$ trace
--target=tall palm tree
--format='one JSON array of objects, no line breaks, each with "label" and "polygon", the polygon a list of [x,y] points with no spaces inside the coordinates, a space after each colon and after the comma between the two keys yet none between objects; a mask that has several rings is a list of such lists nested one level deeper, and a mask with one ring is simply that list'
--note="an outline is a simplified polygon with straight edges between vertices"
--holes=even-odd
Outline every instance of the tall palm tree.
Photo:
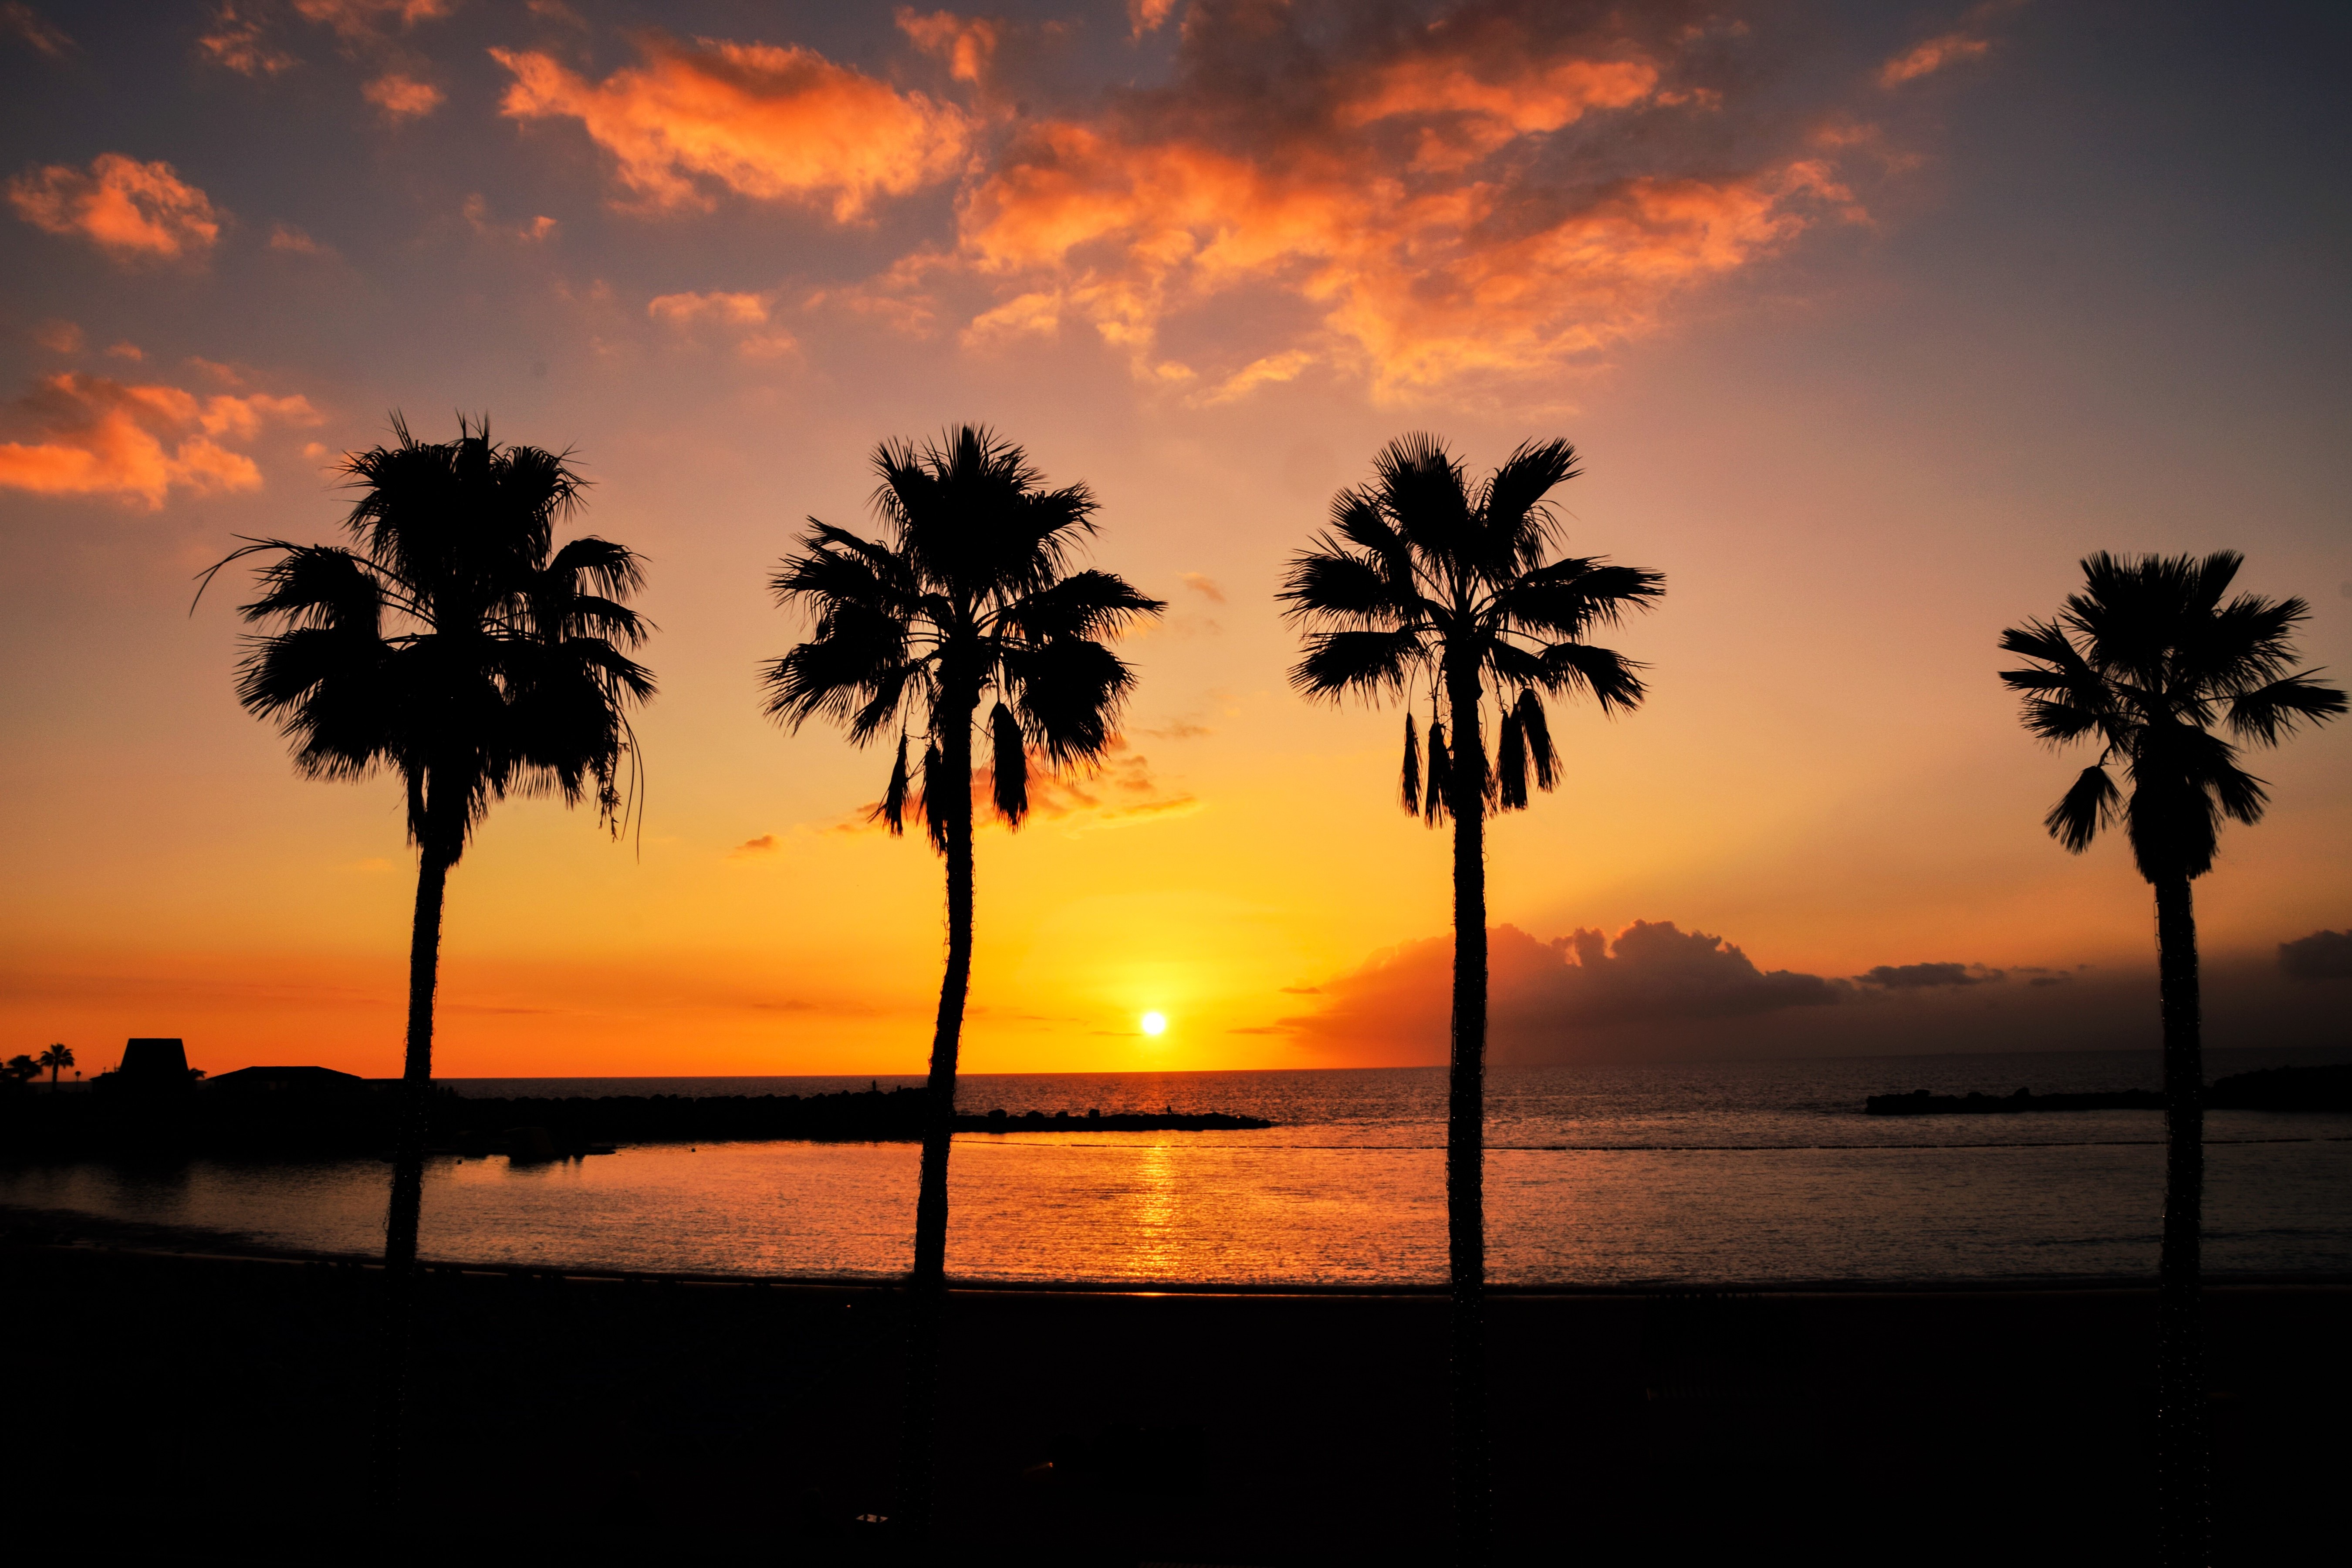
[{"label": "tall palm tree", "polygon": [[[2003,631],[2000,647],[2031,662],[2000,678],[2023,695],[2021,722],[2053,748],[2084,740],[2101,751],[2044,818],[2048,832],[2073,853],[2085,850],[2102,828],[2121,817],[2140,873],[2155,890],[2168,1143],[2166,1198],[2159,1261],[2158,1404],[2160,1532],[2167,1563],[2203,1564],[2208,1533],[2206,1397],[2200,1315],[2203,1079],[2199,972],[2191,882],[2212,867],[2222,818],[2255,824],[2269,803],[2264,783],[2240,767],[2238,748],[2214,731],[2219,721],[2242,742],[2273,747],[2303,721],[2321,722],[2345,710],[2346,694],[2294,669],[2294,629],[2309,616],[2306,601],[2228,594],[2243,557],[2224,550],[2206,556],[2122,558],[2100,552],[2081,562],[2086,588],[2066,598],[2058,617]],[[2125,795],[2107,770],[2120,765],[2130,786]]]},{"label": "tall palm tree", "polygon": [[[992,810],[1013,827],[1026,816],[1032,758],[1057,769],[1097,765],[1112,742],[1134,673],[1100,640],[1166,608],[1111,573],[1071,569],[1080,541],[1093,532],[1097,500],[1084,483],[1049,490],[1022,448],[979,426],[963,426],[924,446],[885,440],[871,457],[880,481],[873,500],[887,537],[877,542],[814,519],[772,582],[781,605],[814,618],[814,635],[766,668],[767,712],[795,731],[818,715],[842,725],[859,745],[897,732],[895,761],[874,816],[900,835],[911,795],[946,868],[949,946],[929,1060],[911,1287],[908,1385],[899,1512],[911,1536],[929,1530],[957,1061],[973,939],[973,741],[982,701],[994,698],[985,719]],[[920,735],[919,782],[910,767],[910,744]]]},{"label": "tall palm tree", "polygon": [[[1524,444],[1476,486],[1436,437],[1414,434],[1390,443],[1376,458],[1372,480],[1334,497],[1331,528],[1295,558],[1280,597],[1307,631],[1305,653],[1290,679],[1309,699],[1401,700],[1407,708],[1400,801],[1408,814],[1454,821],[1454,963],[1447,1152],[1455,1508],[1458,1560],[1483,1563],[1487,1550],[1489,1485],[1485,1417],[1483,1110],[1487,977],[1484,841],[1486,816],[1527,806],[1530,770],[1539,789],[1554,788],[1561,767],[1546,721],[1546,698],[1590,695],[1607,714],[1635,709],[1646,695],[1637,663],[1583,640],[1588,631],[1651,607],[1664,592],[1662,575],[1589,557],[1551,557],[1560,531],[1546,497],[1580,470],[1567,441]],[[1424,684],[1432,705],[1425,759],[1411,705]],[[1497,742],[1491,765],[1486,736],[1490,677]]]},{"label": "tall palm tree", "polygon": [[627,710],[654,693],[651,674],[626,655],[652,628],[626,602],[643,584],[640,557],[593,535],[555,544],[554,529],[578,510],[583,483],[563,453],[492,443],[487,418],[464,421],[455,442],[420,443],[395,414],[393,444],[350,456],[342,469],[360,493],[348,520],[349,547],[251,539],[205,575],[245,556],[260,555],[259,598],[239,608],[247,622],[265,626],[240,668],[239,700],[289,739],[297,769],[310,778],[352,781],[389,769],[404,784],[408,837],[418,851],[405,1049],[386,1232],[387,1321],[375,1452],[379,1489],[398,1488],[408,1336],[430,1091],[434,1006],[446,879],[493,803],[510,795],[554,794],[570,805],[590,798],[616,835],[635,801],[635,745]]},{"label": "tall palm tree", "polygon": [[73,1067],[77,1061],[71,1047],[61,1043],[56,1043],[46,1047],[36,1059],[38,1065],[50,1070],[53,1089],[57,1084],[61,1068]]}]

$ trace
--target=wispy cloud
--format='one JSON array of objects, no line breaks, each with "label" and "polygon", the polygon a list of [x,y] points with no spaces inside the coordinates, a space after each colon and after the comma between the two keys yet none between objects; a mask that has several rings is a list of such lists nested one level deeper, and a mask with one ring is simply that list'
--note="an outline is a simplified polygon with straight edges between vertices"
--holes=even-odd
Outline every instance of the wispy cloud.
[{"label": "wispy cloud", "polygon": [[520,223],[509,224],[494,219],[491,216],[487,198],[478,192],[467,196],[461,210],[469,226],[478,236],[487,238],[530,244],[543,242],[555,235],[560,227],[559,219],[541,214]]},{"label": "wispy cloud", "polygon": [[1888,59],[1882,66],[1877,76],[1881,86],[1889,89],[1933,73],[1953,64],[1980,58],[1990,50],[1989,40],[1955,31],[1924,41],[1911,49]]},{"label": "wispy cloud", "polygon": [[1891,991],[1951,988],[2003,981],[2006,972],[1983,965],[1949,962],[1931,962],[1899,965],[1878,965],[1853,978],[1857,984]]},{"label": "wispy cloud", "polygon": [[40,53],[53,59],[61,58],[75,48],[73,39],[31,6],[17,0],[10,0],[7,4],[0,5],[0,31],[15,36]]},{"label": "wispy cloud", "polygon": [[614,159],[617,181],[651,208],[708,207],[715,186],[756,198],[803,202],[827,209],[837,222],[855,221],[881,198],[907,194],[952,175],[966,155],[973,121],[964,110],[918,91],[904,92],[805,47],[716,42],[691,47],[656,37],[640,41],[640,62],[593,83],[542,52],[494,48],[490,54],[513,75],[501,111],[515,120],[572,119]]},{"label": "wispy cloud", "polygon": [[199,56],[237,74],[257,79],[274,76],[296,65],[295,57],[268,42],[266,22],[251,5],[224,4],[215,11],[210,30],[197,37],[196,47]]},{"label": "wispy cloud", "polygon": [[154,261],[196,257],[207,253],[219,237],[222,218],[203,190],[182,180],[168,162],[142,163],[121,153],[100,154],[86,171],[53,164],[16,177],[7,185],[8,199],[23,219],[50,233],[82,237],[119,259]]},{"label": "wispy cloud", "polygon": [[381,109],[386,120],[394,122],[428,116],[446,100],[446,94],[437,87],[400,71],[390,71],[364,84],[362,96]]},{"label": "wispy cloud", "polygon": [[738,353],[746,359],[772,359],[795,353],[800,345],[791,332],[772,326],[772,296],[757,292],[689,291],[655,297],[647,304],[648,317],[687,336],[707,328],[731,339]]},{"label": "wispy cloud", "polygon": [[445,18],[453,13],[457,0],[293,0],[293,9],[307,20],[331,27],[341,38],[351,41],[374,39],[395,24],[404,30],[422,22]]},{"label": "wispy cloud", "polygon": [[1225,604],[1225,596],[1220,585],[1211,577],[1200,573],[1187,572],[1180,574],[1180,581],[1187,589],[1200,594],[1213,603]]},{"label": "wispy cloud", "polygon": [[282,253],[315,257],[331,257],[335,255],[333,248],[317,240],[302,228],[287,223],[274,223],[268,244],[269,249]]}]

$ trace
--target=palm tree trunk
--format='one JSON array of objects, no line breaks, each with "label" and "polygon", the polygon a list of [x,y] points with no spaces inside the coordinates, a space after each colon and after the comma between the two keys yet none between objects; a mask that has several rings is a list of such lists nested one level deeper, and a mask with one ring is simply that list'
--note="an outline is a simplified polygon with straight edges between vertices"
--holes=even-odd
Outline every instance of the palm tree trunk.
[{"label": "palm tree trunk", "polygon": [[926,1093],[914,1261],[910,1287],[906,1416],[899,1510],[906,1535],[916,1542],[928,1536],[932,1516],[939,1373],[946,1301],[944,1262],[949,1217],[949,1163],[953,1131],[960,1033],[971,973],[974,912],[973,828],[970,785],[971,772],[971,711],[977,706],[976,693],[971,701],[950,701],[940,745],[944,776],[950,786],[943,833],[947,879],[948,957],[939,1001]]},{"label": "palm tree trunk", "polygon": [[1486,1562],[1489,1532],[1490,1484],[1486,1405],[1486,1384],[1484,1311],[1485,1249],[1483,1199],[1484,1123],[1483,1090],[1487,1006],[1487,942],[1483,852],[1484,753],[1479,721],[1480,689],[1475,670],[1448,678],[1452,723],[1447,805],[1454,818],[1454,955],[1448,1110],[1447,1180],[1451,1302],[1451,1382],[1456,1561],[1466,1568]]},{"label": "palm tree trunk", "polygon": [[421,1206],[422,1164],[427,1141],[434,1005],[444,898],[450,858],[427,843],[422,849],[413,925],[406,1045],[403,1080],[396,1093],[394,1172],[385,1228],[384,1308],[374,1443],[373,1482],[380,1509],[395,1510],[402,1500],[403,1440]]},{"label": "palm tree trunk", "polygon": [[2170,1568],[2202,1568],[2208,1560],[2209,1507],[2208,1419],[2201,1315],[2200,1222],[2203,1177],[2203,1084],[2199,967],[2191,885],[2185,876],[2156,884],[2168,1138],[2165,1204],[2159,1268],[2157,1427],[2161,1561]]}]

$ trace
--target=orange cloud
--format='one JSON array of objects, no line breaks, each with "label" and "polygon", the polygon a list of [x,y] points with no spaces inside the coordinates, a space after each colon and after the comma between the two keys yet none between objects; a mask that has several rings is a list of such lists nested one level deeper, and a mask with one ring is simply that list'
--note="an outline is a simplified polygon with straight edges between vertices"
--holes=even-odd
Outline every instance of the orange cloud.
[{"label": "orange cloud", "polygon": [[705,324],[737,332],[736,352],[745,359],[774,359],[796,353],[800,345],[791,333],[782,330],[761,331],[771,320],[769,296],[746,292],[683,292],[653,298],[647,304],[648,317],[685,332]]},{"label": "orange cloud", "polygon": [[45,438],[34,443],[0,442],[0,486],[42,495],[105,495],[157,510],[175,486],[197,492],[255,490],[263,481],[252,458],[221,446],[217,438],[247,442],[268,423],[315,425],[320,417],[304,396],[199,396],[168,385],[130,385],[101,377],[67,373],[42,378],[18,406]]},{"label": "orange cloud", "polygon": [[1628,108],[1654,95],[1660,75],[1655,66],[1640,59],[1544,58],[1525,54],[1489,64],[1456,49],[1402,55],[1370,73],[1335,116],[1341,126],[1359,127],[1397,119],[1417,122],[1421,138],[1415,167],[1459,170],[1522,136],[1558,131],[1594,110]]},{"label": "orange cloud", "polygon": [[329,26],[346,41],[376,37],[385,26],[395,21],[404,29],[423,21],[444,18],[453,12],[455,0],[294,0],[294,10],[307,20]]},{"label": "orange cloud", "polygon": [[1160,26],[1173,9],[1174,0],[1127,0],[1132,37],[1139,38]]},{"label": "orange cloud", "polygon": [[220,217],[203,190],[183,182],[167,162],[141,163],[117,153],[98,156],[86,174],[65,165],[53,165],[16,177],[8,184],[8,197],[22,217],[47,232],[82,237],[120,258],[171,259],[208,250],[219,237]]},{"label": "orange cloud", "polygon": [[1852,202],[1822,162],[1805,159],[1745,176],[1633,177],[1577,195],[1577,205],[1536,216],[1525,191],[1486,179],[1407,184],[1331,144],[1264,157],[1225,153],[1188,139],[1137,143],[1067,121],[1045,127],[968,202],[957,259],[982,274],[1030,286],[971,323],[973,339],[1053,329],[1074,317],[1158,374],[1182,368],[1148,362],[1161,321],[1185,308],[1251,286],[1274,285],[1308,307],[1319,320],[1307,342],[1253,360],[1204,394],[1213,400],[1297,375],[1318,360],[1361,366],[1383,393],[1432,386],[1478,372],[1533,373],[1648,331],[1675,290],[1767,256],[1809,225],[1808,201]]},{"label": "orange cloud", "polygon": [[1890,89],[1935,72],[1948,65],[1982,58],[1991,47],[1987,40],[1956,32],[1932,38],[1885,62],[1877,76],[1882,87]]},{"label": "orange cloud", "polygon": [[[922,320],[932,289],[958,278],[979,280],[996,299],[969,315],[964,340],[980,345],[1082,326],[1129,355],[1138,374],[1213,404],[1324,368],[1366,376],[1378,395],[1397,395],[1475,378],[1539,375],[1654,329],[1677,294],[1772,256],[1829,211],[1854,221],[1864,216],[1822,149],[1791,150],[1724,171],[1715,139],[1688,130],[1723,113],[1724,92],[1685,79],[1675,39],[1558,31],[1549,7],[1489,7],[1348,47],[1263,37],[1288,14],[1197,6],[1187,18],[1179,84],[1158,94],[1127,94],[1097,116],[1052,119],[1025,127],[963,194],[953,247],[911,257],[866,291]],[[1198,324],[1211,302],[1249,311],[1248,353],[1216,340],[1171,356],[1161,346],[1169,331]],[[1249,61],[1270,52],[1285,60],[1281,102],[1269,100]],[[1601,132],[1571,142],[1563,132],[1610,116]]]},{"label": "orange cloud", "polygon": [[898,26],[921,50],[947,63],[951,79],[979,84],[990,66],[1002,37],[1001,24],[986,18],[960,16],[945,10],[920,16],[910,7],[900,7],[894,16]]},{"label": "orange cloud", "polygon": [[61,58],[75,47],[70,37],[48,22],[29,5],[18,0],[11,0],[0,5],[0,29],[15,34],[34,48],[53,59]]},{"label": "orange cloud", "polygon": [[268,246],[272,250],[308,256],[332,256],[332,248],[320,243],[299,226],[281,222],[274,224]]},{"label": "orange cloud", "polygon": [[737,324],[766,322],[769,310],[764,297],[756,293],[684,292],[653,298],[648,304],[648,315],[653,319],[682,326],[705,321]]},{"label": "orange cloud", "polygon": [[85,338],[82,329],[75,322],[60,319],[41,321],[31,332],[32,339],[38,346],[54,353],[68,354],[79,353],[84,345]]},{"label": "orange cloud", "polygon": [[273,76],[297,63],[292,56],[269,46],[264,39],[264,26],[261,20],[233,4],[223,4],[215,13],[213,30],[197,38],[197,50],[215,63],[243,75],[255,78]]},{"label": "orange cloud", "polygon": [[478,192],[469,195],[462,205],[462,213],[476,234],[488,238],[505,239],[529,243],[541,242],[551,237],[560,226],[559,220],[545,215],[540,215],[524,223],[511,226],[502,225],[492,220],[486,197]]},{"label": "orange cloud", "polygon": [[391,121],[428,115],[445,100],[446,95],[436,87],[394,70],[366,83],[362,95],[369,101],[377,105]]},{"label": "orange cloud", "polygon": [[753,198],[802,201],[828,206],[835,221],[851,222],[881,197],[908,194],[952,174],[964,161],[973,127],[970,115],[919,92],[903,92],[804,47],[719,42],[694,48],[656,37],[640,43],[641,63],[592,83],[543,53],[493,48],[490,54],[513,75],[501,111],[513,120],[573,119],[616,160],[619,182],[652,207],[709,206],[709,181]]}]

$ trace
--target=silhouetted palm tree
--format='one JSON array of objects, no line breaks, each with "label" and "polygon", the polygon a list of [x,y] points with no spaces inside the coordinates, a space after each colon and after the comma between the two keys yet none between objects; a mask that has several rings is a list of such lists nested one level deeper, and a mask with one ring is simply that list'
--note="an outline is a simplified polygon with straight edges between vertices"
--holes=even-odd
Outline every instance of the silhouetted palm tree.
[{"label": "silhouetted palm tree", "polygon": [[[2200,1294],[2203,1079],[2199,977],[2191,881],[2211,868],[2222,817],[2257,823],[2268,805],[2263,783],[2239,766],[2237,748],[2213,731],[2219,721],[2242,741],[2273,747],[2303,721],[2322,721],[2345,710],[2345,693],[2294,670],[2293,629],[2309,615],[2305,601],[2241,595],[2223,602],[2243,558],[2226,550],[2205,556],[2117,558],[2103,551],[2083,561],[2086,590],[2068,596],[2058,617],[2003,631],[2000,647],[2033,662],[2000,679],[2023,694],[2022,721],[2029,731],[2055,747],[2087,740],[2102,749],[2045,818],[2048,832],[2072,852],[2086,850],[2101,828],[2122,817],[2139,872],[2155,888],[2168,1141],[2166,1202],[2159,1262],[2158,1455],[2163,1557],[2170,1563],[2207,1562],[2207,1439]],[[2125,795],[2106,769],[2120,764],[2131,787]]]},{"label": "silhouetted palm tree", "polygon": [[[1457,1556],[1465,1563],[1486,1558],[1489,1485],[1485,1419],[1483,1152],[1483,1093],[1487,978],[1484,861],[1484,817],[1528,805],[1530,770],[1538,788],[1553,789],[1560,765],[1549,732],[1544,699],[1587,694],[1609,713],[1636,708],[1646,695],[1635,662],[1581,640],[1590,628],[1616,625],[1627,610],[1650,608],[1664,591],[1661,574],[1581,557],[1548,558],[1559,541],[1547,495],[1580,471],[1567,441],[1525,444],[1474,489],[1459,463],[1433,436],[1409,435],[1379,453],[1371,481],[1334,497],[1331,529],[1295,558],[1280,599],[1309,632],[1292,684],[1310,698],[1400,699],[1407,707],[1401,798],[1407,813],[1454,820],[1454,943],[1447,1173],[1453,1322],[1453,1390]],[[1416,688],[1426,683],[1432,703],[1425,770],[1411,710]],[[1498,750],[1490,766],[1485,733],[1487,679],[1492,677]]]},{"label": "silhouetted palm tree", "polygon": [[[881,481],[874,503],[887,533],[880,542],[815,520],[772,582],[781,604],[814,617],[814,635],[766,669],[767,711],[796,731],[814,716],[841,723],[860,745],[897,731],[896,758],[875,816],[898,835],[913,791],[932,846],[945,858],[949,946],[929,1062],[911,1289],[908,1394],[900,1510],[910,1535],[928,1530],[958,1048],[971,960],[973,924],[973,731],[982,700],[995,698],[985,720],[995,812],[1016,827],[1028,811],[1027,778],[1033,752],[1056,769],[1098,763],[1112,742],[1133,672],[1100,640],[1165,607],[1110,573],[1070,569],[1079,540],[1093,531],[1097,500],[1083,483],[1050,491],[1021,447],[969,425],[929,445],[884,441],[871,458]],[[910,738],[921,736],[919,784],[909,764]]]},{"label": "silhouetted palm tree", "polygon": [[38,1065],[49,1069],[53,1088],[58,1082],[60,1069],[76,1065],[76,1058],[70,1047],[61,1043],[56,1043],[46,1047],[36,1059]]},{"label": "silhouetted palm tree", "polygon": [[278,725],[305,776],[340,781],[396,772],[406,788],[408,836],[420,856],[412,937],[405,1057],[386,1231],[387,1329],[376,1450],[378,1487],[397,1487],[409,1319],[429,1103],[434,1002],[446,879],[493,802],[513,794],[554,794],[570,805],[589,797],[617,833],[629,806],[618,780],[635,748],[626,710],[653,694],[652,676],[621,650],[639,645],[651,626],[625,602],[643,584],[640,559],[623,546],[589,536],[555,545],[553,529],[578,508],[583,482],[561,453],[491,443],[488,421],[463,421],[456,442],[419,443],[395,414],[395,444],[352,455],[342,468],[360,493],[348,521],[351,548],[252,539],[205,576],[248,554],[271,557],[257,574],[262,596],[240,608],[247,621],[267,626],[241,667],[238,698],[251,713]]}]

